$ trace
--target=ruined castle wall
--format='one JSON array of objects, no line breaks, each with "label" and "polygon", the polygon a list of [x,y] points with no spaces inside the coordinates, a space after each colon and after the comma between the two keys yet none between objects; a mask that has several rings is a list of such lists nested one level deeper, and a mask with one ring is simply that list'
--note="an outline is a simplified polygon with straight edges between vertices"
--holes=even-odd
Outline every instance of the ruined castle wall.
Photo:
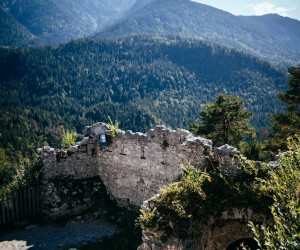
[{"label": "ruined castle wall", "polygon": [[[253,221],[256,223],[261,223],[267,219],[263,213],[255,213],[249,209],[232,208],[232,211],[225,211],[218,217],[212,217],[206,221],[206,224],[195,238],[187,240],[183,242],[175,238],[171,238],[163,242],[160,239],[162,233],[153,229],[143,229],[143,243],[138,248],[138,250],[159,250],[163,249],[174,250],[199,250],[197,249],[206,250],[226,250],[230,243],[243,238],[253,238],[253,234],[248,224],[249,221]],[[145,201],[144,206],[149,205]]]},{"label": "ruined castle wall", "polygon": [[[98,140],[100,134],[111,134],[106,125],[101,126],[97,124],[87,128],[84,132],[84,138],[78,145],[62,150],[55,150],[49,146],[38,150],[43,160],[43,191],[45,210],[48,214],[54,213],[59,214],[70,213],[70,210],[80,213],[80,209],[76,209],[76,204],[85,203],[81,201],[72,202],[72,195],[69,202],[63,202],[64,192],[69,189],[66,180],[80,180],[84,183],[89,179],[93,177],[98,176],[104,184],[109,194],[115,199],[122,204],[126,204],[141,205],[144,200],[148,199],[159,192],[160,188],[172,182],[178,178],[183,171],[180,167],[180,163],[186,164],[190,163],[196,166],[206,166],[208,157],[212,155],[212,148],[211,141],[199,137],[195,137],[189,132],[185,130],[173,130],[169,129],[164,126],[158,126],[151,130],[145,134],[119,130],[116,136],[112,138],[111,144],[104,148],[99,145]],[[82,201],[88,201],[95,202],[90,198],[98,196],[92,192],[97,192],[97,188],[93,188],[82,197]],[[67,207],[66,203],[75,205]],[[60,183],[59,187],[54,183]],[[61,183],[66,183],[64,187]],[[62,206],[65,208],[61,211]]]},{"label": "ruined castle wall", "polygon": [[103,203],[106,198],[107,198],[106,189],[102,181],[98,175],[98,170],[95,157],[92,156],[95,154],[96,142],[86,137],[80,145],[71,147],[67,150],[55,150],[49,146],[39,150],[43,160],[41,197],[43,212],[46,217],[53,219],[57,219],[79,214],[84,211],[90,208],[95,204]]},{"label": "ruined castle wall", "polygon": [[[55,150],[49,146],[38,150],[43,161],[42,174],[44,211],[51,217],[76,214],[92,206],[97,200],[99,188],[103,183],[109,195],[122,204],[131,204],[139,206],[144,201],[158,193],[161,188],[177,179],[183,171],[179,164],[191,164],[196,167],[204,167],[217,164],[218,169],[230,175],[236,175],[238,160],[233,156],[239,153],[236,149],[227,145],[213,149],[211,141],[200,137],[194,137],[189,131],[180,129],[172,130],[164,126],[157,126],[146,134],[127,131],[118,130],[116,136],[112,137],[108,126],[96,124],[85,129],[83,140],[76,145],[66,149]],[[98,137],[104,133],[111,142],[105,147],[100,146]],[[75,179],[80,191],[68,192],[75,188],[73,183]],[[95,176],[99,178],[96,184],[92,185]]]},{"label": "ruined castle wall", "polygon": [[154,195],[164,186],[172,182],[178,178],[182,172],[178,162],[187,164],[188,161],[195,165],[202,166],[206,165],[206,158],[211,152],[211,141],[193,137],[187,130],[170,130],[163,126],[159,126],[151,130],[146,134],[120,131],[117,137],[113,139],[113,144],[106,149],[97,151],[99,175],[110,193],[118,200],[128,202],[135,205],[141,205],[144,200],[148,199]]}]

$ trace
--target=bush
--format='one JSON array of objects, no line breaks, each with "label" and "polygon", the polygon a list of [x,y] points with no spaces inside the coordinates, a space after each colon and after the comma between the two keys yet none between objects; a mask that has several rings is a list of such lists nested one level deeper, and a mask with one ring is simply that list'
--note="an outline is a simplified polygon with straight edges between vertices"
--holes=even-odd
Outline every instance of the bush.
[{"label": "bush", "polygon": [[300,179],[300,141],[298,136],[296,140],[289,140],[288,144],[289,150],[280,160],[278,169],[272,172],[272,174],[269,180],[260,179],[261,190],[269,192],[272,196],[274,202],[270,207],[272,218],[272,225],[254,225],[253,222],[249,224],[252,228],[256,239],[261,248],[270,250],[285,249],[293,250],[299,249],[300,241],[300,201],[299,197]]},{"label": "bush", "polygon": [[162,232],[162,240],[170,237],[174,237],[183,240],[187,239],[187,237],[193,237],[193,233],[198,234],[205,222],[210,217],[218,216],[221,212],[235,208],[250,208],[254,211],[262,212],[267,211],[273,200],[267,192],[262,192],[256,182],[257,177],[265,177],[269,174],[267,166],[263,166],[261,169],[257,169],[251,161],[240,167],[241,174],[235,178],[230,177],[216,171],[202,171],[191,166],[183,167],[184,172],[181,179],[164,187],[161,191],[159,196],[151,199],[151,209],[147,210],[143,210],[139,218],[139,224],[145,228],[150,228]]},{"label": "bush", "polygon": [[16,168],[15,167],[10,161],[6,154],[5,150],[1,148],[0,149],[0,187],[2,187],[6,185],[10,182],[11,182],[16,172]]},{"label": "bush", "polygon": [[63,130],[62,139],[62,146],[66,148],[69,147],[73,145],[75,145],[77,137],[78,137],[78,134],[74,131],[70,131],[66,130],[68,131]]}]

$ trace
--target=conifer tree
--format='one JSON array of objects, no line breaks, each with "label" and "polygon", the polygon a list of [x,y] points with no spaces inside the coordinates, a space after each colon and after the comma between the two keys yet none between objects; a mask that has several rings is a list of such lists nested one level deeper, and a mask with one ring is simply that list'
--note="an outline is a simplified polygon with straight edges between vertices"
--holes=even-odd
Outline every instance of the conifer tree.
[{"label": "conifer tree", "polygon": [[254,130],[251,126],[249,120],[252,115],[253,114],[244,108],[243,109],[244,102],[240,99],[229,95],[221,94],[216,97],[215,103],[212,103],[203,105],[204,109],[199,114],[201,119],[199,124],[191,124],[190,129],[198,135],[203,135],[210,139],[212,139],[215,145],[219,145],[228,144],[236,146],[247,136],[254,136]]},{"label": "conifer tree", "polygon": [[271,115],[271,119],[274,123],[272,128],[273,134],[273,138],[269,141],[273,149],[287,149],[286,140],[288,137],[293,136],[300,133],[300,66],[297,67],[290,67],[288,70],[290,77],[288,81],[288,87],[287,91],[278,95],[279,99],[286,104],[285,112],[281,113],[277,115]]}]

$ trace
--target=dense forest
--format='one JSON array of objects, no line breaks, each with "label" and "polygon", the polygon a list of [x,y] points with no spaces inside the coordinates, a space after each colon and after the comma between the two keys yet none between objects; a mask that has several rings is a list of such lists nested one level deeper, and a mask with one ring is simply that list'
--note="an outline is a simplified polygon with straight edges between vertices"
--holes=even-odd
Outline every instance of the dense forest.
[{"label": "dense forest", "polygon": [[97,41],[86,39],[76,41],[56,47],[54,46],[31,49],[0,49],[0,99],[1,113],[0,124],[1,148],[6,148],[8,155],[32,155],[36,148],[47,144],[59,146],[62,127],[80,132],[86,126],[98,121],[107,121],[109,115],[114,120],[119,120],[121,128],[144,132],[157,123],[163,123],[172,127],[188,128],[189,123],[195,120],[202,104],[210,102],[218,93],[228,93],[244,99],[247,109],[254,113],[252,123],[258,131],[269,126],[268,114],[280,111],[282,107],[277,97],[278,92],[285,88],[286,76],[268,64],[238,51],[197,40],[188,40],[179,38],[145,37],[120,38],[114,41]]}]

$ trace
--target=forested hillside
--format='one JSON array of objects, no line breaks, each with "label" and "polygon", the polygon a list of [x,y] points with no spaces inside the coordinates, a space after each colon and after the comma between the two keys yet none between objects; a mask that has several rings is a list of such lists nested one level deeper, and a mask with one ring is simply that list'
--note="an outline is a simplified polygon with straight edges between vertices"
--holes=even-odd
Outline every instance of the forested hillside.
[{"label": "forested hillside", "polygon": [[16,21],[8,14],[0,9],[0,27],[1,25],[0,34],[0,45],[8,46],[13,44],[17,44],[21,45],[30,43],[30,42],[33,38],[33,36],[31,32],[27,30],[24,26],[21,25]]},{"label": "forested hillside", "polygon": [[14,1],[8,0],[0,0],[0,24],[1,28],[0,35],[0,45],[11,46],[19,46],[46,45],[67,42],[73,39],[89,36],[112,21],[124,15],[131,7],[136,0],[87,0],[18,0]]},{"label": "forested hillside", "polygon": [[250,17],[236,16],[213,7],[188,0],[110,0],[83,0],[18,0],[14,1],[0,0],[0,26],[3,27],[0,32],[0,45],[8,46],[25,47],[65,43],[75,39],[93,36],[97,39],[114,39],[122,37],[129,37],[133,35],[157,35],[199,39],[240,50],[270,62],[285,71],[288,66],[300,64],[300,50],[298,43],[300,36],[300,21],[276,15],[254,16]]},{"label": "forested hillside", "polygon": [[54,146],[58,145],[62,127],[69,129],[75,128],[79,132],[86,126],[98,121],[108,121],[108,115],[114,120],[119,120],[121,128],[144,131],[158,123],[164,123],[173,127],[187,128],[190,122],[197,118],[201,103],[211,102],[216,95],[222,92],[232,94],[245,100],[247,108],[254,113],[253,124],[258,129],[269,125],[268,113],[276,113],[282,107],[277,98],[277,92],[283,90],[286,80],[285,76],[265,62],[230,49],[196,40],[175,39],[158,37],[134,37],[120,39],[113,41],[99,41],[87,40],[75,41],[62,46],[31,49],[0,49],[0,98],[1,114],[0,122],[1,148],[5,148],[12,153],[13,149],[24,154],[32,152],[38,147],[49,143]]},{"label": "forested hillside", "polygon": [[96,35],[96,37],[109,37],[113,38],[134,35],[168,35],[200,39],[242,50],[255,56],[260,57],[277,65],[292,65],[300,62],[300,47],[295,45],[295,41],[299,41],[300,22],[289,18],[272,15],[268,15],[261,17],[251,17],[235,16],[227,12],[214,8],[210,6],[186,0],[153,0],[142,8],[111,26],[107,27],[103,31]]}]

